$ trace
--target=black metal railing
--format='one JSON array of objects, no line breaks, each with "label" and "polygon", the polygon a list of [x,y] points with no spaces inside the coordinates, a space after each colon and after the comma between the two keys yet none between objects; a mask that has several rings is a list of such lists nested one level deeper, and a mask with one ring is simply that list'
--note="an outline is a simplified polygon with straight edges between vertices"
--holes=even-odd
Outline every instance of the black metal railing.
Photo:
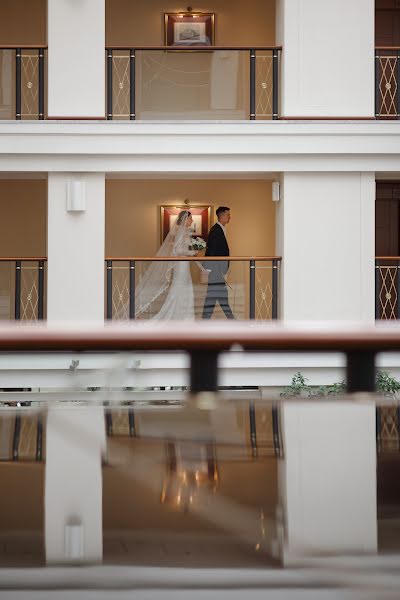
[{"label": "black metal railing", "polygon": [[375,318],[385,320],[400,319],[400,311],[400,257],[376,257],[375,262]]},{"label": "black metal railing", "polygon": [[45,94],[46,84],[46,48],[37,46],[0,47],[0,57],[2,58],[3,90],[0,107],[0,118],[5,119],[28,120],[44,120],[46,112]]},{"label": "black metal railing", "polygon": [[45,298],[46,258],[8,258],[0,257],[0,319],[35,322],[44,319],[45,311]]},{"label": "black metal railing", "polygon": [[[248,318],[264,321],[278,319],[279,287],[279,271],[282,257],[229,257],[230,267],[226,280],[229,302],[235,318]],[[189,261],[193,264],[192,274],[194,295],[194,311],[196,320],[201,318],[207,295],[207,281],[201,281],[200,272],[194,263],[201,263],[211,257],[203,257],[165,258],[143,257],[113,258],[106,258],[106,319],[125,320],[135,319],[136,307],[136,300],[135,295],[137,286],[148,265],[153,261],[170,261],[174,262]],[[140,318],[152,318],[161,306],[155,303],[153,309]],[[212,261],[227,260],[220,257],[212,257]],[[165,295],[159,301],[165,300]],[[219,314],[224,318],[223,312]],[[217,311],[214,316],[219,316]]]},{"label": "black metal railing", "polygon": [[282,47],[260,47],[254,48],[232,47],[205,47],[183,52],[181,48],[163,47],[134,48],[122,47],[106,49],[107,77],[107,119],[124,119],[203,118],[248,119],[277,119],[279,115],[279,68]]},{"label": "black metal railing", "polygon": [[380,47],[375,49],[375,117],[381,119],[400,118],[400,47]]}]

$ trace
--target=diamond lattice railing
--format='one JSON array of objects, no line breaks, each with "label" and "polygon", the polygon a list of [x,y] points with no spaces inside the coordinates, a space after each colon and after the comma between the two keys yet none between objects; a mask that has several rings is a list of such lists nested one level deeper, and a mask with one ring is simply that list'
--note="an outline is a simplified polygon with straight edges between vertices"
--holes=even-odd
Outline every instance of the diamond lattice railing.
[{"label": "diamond lattice railing", "polygon": [[129,266],[120,266],[118,267],[113,267],[112,301],[112,314],[114,320],[129,320]]},{"label": "diamond lattice railing", "polygon": [[129,53],[113,55],[112,61],[113,67],[113,118],[122,118],[129,119],[130,115],[130,62]]},{"label": "diamond lattice railing", "polygon": [[397,290],[398,266],[379,265],[381,266],[377,266],[380,276],[380,287],[378,297],[379,297],[380,315],[380,319],[396,319],[398,297]]},{"label": "diamond lattice railing", "polygon": [[38,305],[39,301],[38,282],[38,266],[28,265],[30,266],[22,266],[21,271],[21,299],[20,303],[21,313],[21,320],[32,322],[36,322],[38,319]]},{"label": "diamond lattice railing", "polygon": [[255,319],[263,321],[272,319],[272,299],[273,295],[272,288],[272,265],[264,266],[256,265],[256,269],[255,308]]},{"label": "diamond lattice railing", "polygon": [[382,406],[379,410],[380,434],[379,438],[380,449],[379,447],[380,452],[391,451],[399,451],[400,447],[399,426],[399,410],[396,404],[395,406]]},{"label": "diamond lattice railing", "polygon": [[389,117],[393,117],[397,116],[398,80],[397,81],[398,60],[398,56],[382,55],[378,56],[379,74],[379,99],[378,116]]},{"label": "diamond lattice railing", "polygon": [[38,110],[39,80],[39,58],[38,53],[33,55],[31,50],[28,52],[22,52],[21,57],[21,116],[25,119],[37,119],[39,115]]},{"label": "diamond lattice railing", "polygon": [[273,111],[272,103],[273,93],[273,58],[271,53],[265,54],[258,52],[256,54],[256,118],[261,119],[271,119]]}]

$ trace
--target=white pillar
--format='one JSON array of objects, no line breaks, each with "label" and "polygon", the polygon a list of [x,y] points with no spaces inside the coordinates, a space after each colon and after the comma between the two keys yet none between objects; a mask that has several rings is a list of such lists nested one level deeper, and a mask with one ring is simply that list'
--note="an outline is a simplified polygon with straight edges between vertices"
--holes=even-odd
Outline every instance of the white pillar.
[{"label": "white pillar", "polygon": [[83,0],[79,1],[63,0],[47,0],[48,58],[48,117],[85,117],[98,118],[105,116],[105,0]]},{"label": "white pillar", "polygon": [[353,403],[347,400],[343,402],[285,402],[281,409],[281,422],[285,456],[279,468],[279,490],[285,521],[285,547],[283,553],[284,564],[288,565],[303,557],[349,553],[377,553],[376,445],[375,440],[375,406],[373,402]]},{"label": "white pillar", "polygon": [[282,198],[277,207],[277,253],[283,257],[281,277],[281,318],[288,320],[360,320],[373,323],[375,298],[374,283],[375,223],[375,177],[373,173],[283,173],[282,178]]},{"label": "white pillar", "polygon": [[[75,175],[70,173],[48,173],[48,263],[47,292],[47,321],[72,320],[104,322],[104,269],[105,247],[105,173]],[[84,196],[85,211],[67,212],[67,187],[73,181],[80,181],[85,185],[81,190]]]},{"label": "white pillar", "polygon": [[47,563],[64,563],[97,562],[102,561],[102,455],[105,445],[104,409],[96,407],[82,407],[60,406],[50,408],[47,419],[46,436],[45,519],[45,546]]},{"label": "white pillar", "polygon": [[281,116],[292,117],[326,116],[331,117],[374,117],[374,20],[375,0],[277,0],[276,43],[283,46],[281,79],[282,83],[282,99]]}]

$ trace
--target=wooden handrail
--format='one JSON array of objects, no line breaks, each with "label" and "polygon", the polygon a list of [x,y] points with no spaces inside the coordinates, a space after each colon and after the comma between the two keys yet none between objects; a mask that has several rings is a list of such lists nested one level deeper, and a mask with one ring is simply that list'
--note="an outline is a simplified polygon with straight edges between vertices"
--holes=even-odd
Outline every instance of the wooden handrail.
[{"label": "wooden handrail", "polygon": [[383,51],[390,50],[396,50],[394,51],[400,50],[400,46],[375,46],[375,50],[385,50]]},{"label": "wooden handrail", "polygon": [[47,257],[23,257],[17,256],[19,257],[0,257],[0,262],[3,261],[47,261]]},{"label": "wooden handrail", "polygon": [[155,351],[180,350],[191,352],[199,350],[227,351],[236,346],[247,351],[284,352],[296,351],[307,352],[363,352],[400,351],[400,325],[353,326],[344,324],[340,326],[295,327],[273,324],[234,321],[204,322],[157,322],[130,322],[123,325],[107,325],[97,328],[93,326],[68,324],[63,327],[35,325],[24,326],[7,324],[0,326],[0,351],[118,351],[151,350]]},{"label": "wooden handrail", "polygon": [[107,257],[105,261],[131,261],[144,262],[155,261],[159,262],[168,261],[231,261],[248,261],[252,260],[257,261],[271,261],[275,260],[279,261],[283,260],[281,256],[270,256],[264,257],[254,256],[206,256],[202,255],[200,256],[187,256],[153,257]]},{"label": "wooden handrail", "polygon": [[376,255],[375,260],[387,260],[400,261],[400,256],[377,256]]},{"label": "wooden handrail", "polygon": [[7,45],[3,46],[3,45],[0,46],[0,50],[13,50],[18,48],[23,50],[28,49],[33,49],[31,50],[38,49],[42,49],[47,50],[49,46],[45,45],[41,45],[32,44],[28,45]]},{"label": "wooden handrail", "polygon": [[265,51],[282,50],[282,46],[194,46],[137,46],[133,45],[106,46],[105,50],[122,50],[149,51],[185,51],[187,50],[204,52],[215,51],[248,51],[252,50],[259,51]]}]

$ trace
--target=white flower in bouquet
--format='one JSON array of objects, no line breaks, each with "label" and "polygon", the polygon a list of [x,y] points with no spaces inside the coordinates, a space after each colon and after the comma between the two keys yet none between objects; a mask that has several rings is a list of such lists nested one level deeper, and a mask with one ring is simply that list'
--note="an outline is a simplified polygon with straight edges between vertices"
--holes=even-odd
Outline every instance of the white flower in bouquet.
[{"label": "white flower in bouquet", "polygon": [[196,237],[192,239],[191,245],[191,249],[194,250],[198,251],[202,250],[206,248],[206,242],[200,237]]}]

